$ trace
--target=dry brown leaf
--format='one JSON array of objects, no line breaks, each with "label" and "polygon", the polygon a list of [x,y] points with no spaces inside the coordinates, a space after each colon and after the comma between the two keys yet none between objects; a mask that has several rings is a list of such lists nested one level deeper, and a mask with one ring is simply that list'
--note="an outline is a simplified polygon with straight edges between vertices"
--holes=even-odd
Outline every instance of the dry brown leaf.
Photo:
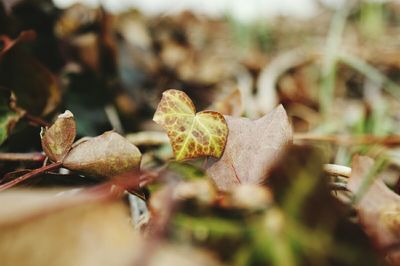
[{"label": "dry brown leaf", "polygon": [[251,183],[258,184],[263,182],[267,177],[270,170],[283,154],[288,146],[292,141],[292,129],[285,110],[281,104],[267,115],[259,119],[253,121],[246,118],[225,117],[228,125],[229,131],[228,137],[224,152],[221,158],[210,166],[207,170],[207,174],[212,177],[219,189],[226,190],[239,183]]},{"label": "dry brown leaf", "polygon": [[[372,184],[356,205],[357,210],[360,221],[368,235],[372,238],[377,246],[382,249],[386,249],[394,245],[399,245],[400,241],[400,196],[393,192],[384,184],[382,180],[376,179]],[[352,166],[352,172],[347,187],[350,191],[357,194],[364,181],[373,167],[374,162],[371,158],[363,156],[357,156],[353,159]],[[392,265],[400,265],[400,257],[393,252],[392,254],[388,254],[388,259]]]},{"label": "dry brown leaf", "polygon": [[99,136],[80,143],[74,147],[72,149],[64,159],[63,164],[68,169],[99,177],[110,177],[139,169],[141,158],[141,154],[138,148],[132,144],[126,139],[117,133],[109,131]]},{"label": "dry brown leaf", "polygon": [[46,154],[51,160],[55,162],[59,162],[63,160],[63,159],[71,148],[76,136],[76,124],[72,113],[67,110],[63,114],[59,115],[57,119],[53,125],[49,128],[45,130],[41,140],[43,149]]}]

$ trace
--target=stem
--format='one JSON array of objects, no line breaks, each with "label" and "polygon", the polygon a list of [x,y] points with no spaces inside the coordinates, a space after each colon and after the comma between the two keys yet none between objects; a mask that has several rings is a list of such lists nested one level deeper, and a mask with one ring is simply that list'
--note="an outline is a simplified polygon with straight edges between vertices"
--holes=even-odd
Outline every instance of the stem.
[{"label": "stem", "polygon": [[53,170],[58,169],[62,166],[62,162],[57,162],[34,170],[11,181],[0,185],[0,192],[10,188],[28,179],[39,175],[45,172]]},{"label": "stem", "polygon": [[25,113],[24,116],[24,118],[28,120],[30,122],[36,125],[44,127],[49,127],[51,124],[40,118],[32,115],[28,113]]},{"label": "stem", "polygon": [[25,161],[42,162],[45,160],[46,156],[41,153],[37,152],[33,152],[35,153],[0,153],[0,161]]},{"label": "stem", "polygon": [[334,95],[338,52],[340,48],[342,41],[344,31],[346,26],[347,18],[351,10],[351,3],[342,8],[338,10],[334,15],[331,22],[330,27],[327,38],[324,56],[323,58],[322,75],[322,80],[320,92],[320,107],[323,114],[326,115],[331,108],[332,100]]}]

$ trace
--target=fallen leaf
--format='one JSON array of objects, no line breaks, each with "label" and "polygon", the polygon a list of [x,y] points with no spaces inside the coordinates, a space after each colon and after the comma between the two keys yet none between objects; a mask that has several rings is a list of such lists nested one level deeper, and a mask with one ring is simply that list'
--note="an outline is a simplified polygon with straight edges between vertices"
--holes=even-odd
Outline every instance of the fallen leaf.
[{"label": "fallen leaf", "polygon": [[63,159],[71,148],[76,136],[76,125],[73,114],[67,110],[63,114],[59,115],[57,119],[53,125],[49,128],[45,130],[41,140],[43,150],[50,159],[55,162],[59,162],[63,160]]},{"label": "fallen leaf", "polygon": [[288,118],[284,108],[280,105],[268,114],[261,118],[254,121],[246,118],[225,117],[229,129],[229,133],[225,149],[221,158],[209,166],[206,173],[214,180],[220,190],[226,190],[239,183],[249,183],[258,184],[263,182],[267,177],[271,169],[284,153],[286,149],[292,141],[292,129]]},{"label": "fallen leaf", "polygon": [[196,113],[194,105],[190,98],[184,92],[176,90],[168,90],[163,93],[163,96],[154,115],[153,120],[166,128],[168,136],[171,142],[174,154],[177,160],[181,160],[205,156],[220,157],[224,149],[228,132],[228,128],[225,119],[220,113],[212,111],[204,111]]},{"label": "fallen leaf", "polygon": [[10,91],[1,89],[0,92],[0,144],[4,142],[14,127],[15,125],[23,115],[25,111],[19,110],[15,110],[11,108],[12,104],[15,104],[15,99]]},{"label": "fallen leaf", "polygon": [[98,177],[112,177],[124,173],[136,170],[139,168],[141,159],[141,154],[138,148],[123,137],[117,133],[110,131],[103,134],[97,137],[84,141],[73,147],[64,159],[63,164],[65,167],[71,170]]},{"label": "fallen leaf", "polygon": [[[355,206],[357,210],[360,221],[366,232],[374,241],[377,247],[383,250],[388,249],[392,246],[400,244],[400,196],[393,192],[385,185],[381,179],[377,178],[363,195],[361,199],[357,202]],[[374,164],[374,160],[365,156],[357,156],[353,159],[352,166],[352,172],[347,187],[352,193],[357,194],[362,186],[365,179],[373,168]],[[396,250],[386,255],[388,260],[392,265],[400,265],[400,257],[395,254]]]}]

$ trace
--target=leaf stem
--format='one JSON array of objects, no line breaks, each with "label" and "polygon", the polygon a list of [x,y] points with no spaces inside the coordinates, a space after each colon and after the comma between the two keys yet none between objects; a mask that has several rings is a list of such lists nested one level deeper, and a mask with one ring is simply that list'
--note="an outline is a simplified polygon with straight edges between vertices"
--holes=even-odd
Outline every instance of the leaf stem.
[{"label": "leaf stem", "polygon": [[44,127],[49,127],[51,124],[40,118],[32,115],[28,113],[25,113],[23,117],[30,122],[36,125]]},{"label": "leaf stem", "polygon": [[46,157],[44,154],[38,152],[35,152],[31,153],[0,153],[0,161],[27,161],[38,162],[42,162],[44,161]]},{"label": "leaf stem", "polygon": [[62,166],[62,162],[57,162],[34,170],[28,173],[10,181],[6,183],[0,185],[0,192],[10,188],[26,180],[36,176],[45,172],[58,169]]}]

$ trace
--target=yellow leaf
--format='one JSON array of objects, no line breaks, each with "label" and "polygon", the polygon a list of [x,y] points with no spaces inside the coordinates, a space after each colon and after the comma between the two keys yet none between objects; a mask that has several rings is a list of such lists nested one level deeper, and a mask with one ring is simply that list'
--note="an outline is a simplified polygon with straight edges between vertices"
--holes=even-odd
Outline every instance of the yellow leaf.
[{"label": "yellow leaf", "polygon": [[210,156],[218,158],[222,155],[226,143],[228,132],[228,128],[225,119],[220,113],[212,111],[204,111],[196,113],[196,111],[192,101],[184,92],[176,90],[168,90],[164,92],[153,119],[155,122],[163,126],[166,130],[172,146],[174,154],[177,160],[182,160],[190,158],[195,158],[203,156]]}]

